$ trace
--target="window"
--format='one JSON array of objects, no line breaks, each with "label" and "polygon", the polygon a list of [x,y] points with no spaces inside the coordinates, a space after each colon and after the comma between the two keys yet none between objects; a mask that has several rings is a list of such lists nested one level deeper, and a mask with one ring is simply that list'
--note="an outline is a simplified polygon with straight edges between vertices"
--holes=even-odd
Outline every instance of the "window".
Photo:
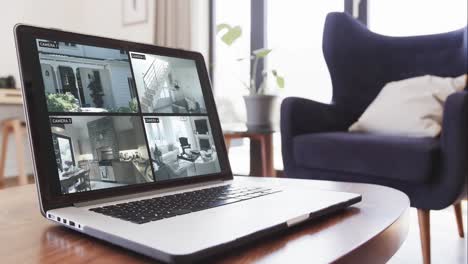
[{"label": "window", "polygon": [[[213,61],[211,67],[213,67],[213,81],[214,91],[218,104],[221,119],[222,123],[241,122],[245,117],[245,113],[244,104],[242,96],[247,94],[247,90],[242,83],[248,83],[250,67],[250,63],[249,59],[238,61],[242,58],[248,58],[250,53],[250,0],[213,0],[214,10],[214,14],[213,21],[215,28],[213,39],[214,51]],[[240,26],[242,31],[241,36],[230,46],[225,44],[220,38],[221,33],[216,35],[216,25],[227,24],[231,26]]]},{"label": "window", "polygon": [[344,4],[343,0],[329,0],[318,3],[314,1],[302,1],[292,4],[287,1],[269,1],[267,7],[267,38],[268,48],[274,49],[268,57],[267,66],[270,69],[277,69],[279,73],[285,77],[286,83],[285,89],[281,92],[281,96],[296,96],[308,98],[323,102],[330,102],[332,95],[332,87],[328,69],[325,62],[322,51],[322,41],[323,29],[326,16],[329,12],[342,12],[344,8]]},{"label": "window", "polygon": [[432,0],[414,0],[410,1],[404,0],[380,1],[376,0],[369,0],[368,6],[369,22],[369,28],[375,32],[386,35],[395,36],[406,36],[432,34],[446,32],[462,28],[466,26],[467,20],[467,0],[452,0],[448,1]]},{"label": "window", "polygon": [[[319,3],[312,1],[303,1],[293,4],[286,1],[265,1],[266,10],[264,9],[267,24],[264,28],[267,44],[263,47],[273,49],[266,62],[265,69],[276,69],[286,80],[286,88],[278,95],[282,96],[299,96],[325,102],[330,102],[332,94],[332,89],[327,67],[323,58],[321,43],[325,18],[329,12],[344,10],[344,0],[331,0]],[[224,127],[229,127],[230,123],[245,123],[245,108],[242,96],[248,93],[242,83],[248,83],[249,78],[250,64],[249,60],[238,61],[239,58],[248,58],[251,51],[251,14],[251,0],[212,0],[213,8],[213,22],[215,29],[213,33],[213,65],[213,86],[220,118]],[[245,139],[232,142],[230,150],[230,161],[235,174],[248,174],[249,168],[249,141]],[[229,46],[222,42],[215,26],[223,23],[233,26],[239,25],[242,29],[242,35],[233,45]],[[275,133],[274,138],[275,151],[274,156],[276,169],[282,169],[282,164],[279,133]]]}]

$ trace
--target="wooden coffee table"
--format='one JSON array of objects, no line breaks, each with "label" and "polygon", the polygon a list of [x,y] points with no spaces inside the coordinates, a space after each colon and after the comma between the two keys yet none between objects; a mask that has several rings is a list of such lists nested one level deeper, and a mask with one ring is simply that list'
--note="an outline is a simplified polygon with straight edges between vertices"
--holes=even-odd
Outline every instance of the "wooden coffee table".
[{"label": "wooden coffee table", "polygon": [[[399,191],[387,187],[365,184],[273,178],[274,182],[280,186],[299,186],[303,188],[343,191],[361,193],[363,197],[362,202],[338,213],[299,225],[281,233],[274,234],[223,254],[212,258],[212,262],[221,263],[384,263],[390,259],[406,238],[409,224],[409,201],[406,195]],[[146,263],[154,261],[146,257],[54,224],[44,219],[39,213],[35,185],[26,185],[0,191],[0,263]],[[254,180],[260,182],[267,179],[255,176]],[[241,180],[247,177],[237,177]]]}]

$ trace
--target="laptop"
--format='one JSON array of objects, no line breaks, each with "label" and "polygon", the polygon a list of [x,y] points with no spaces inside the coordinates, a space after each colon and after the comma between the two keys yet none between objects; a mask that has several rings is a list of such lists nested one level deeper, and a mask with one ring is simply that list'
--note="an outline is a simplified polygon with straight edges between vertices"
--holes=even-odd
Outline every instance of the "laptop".
[{"label": "laptop", "polygon": [[357,194],[306,189],[296,189],[280,185],[273,177],[259,181],[252,177],[233,177],[204,58],[200,53],[25,25],[17,25],[14,30],[21,75],[26,116],[32,151],[34,172],[42,215],[49,220],[73,230],[168,263],[192,262],[201,260],[261,237],[297,224],[347,207],[360,201],[362,196]]}]

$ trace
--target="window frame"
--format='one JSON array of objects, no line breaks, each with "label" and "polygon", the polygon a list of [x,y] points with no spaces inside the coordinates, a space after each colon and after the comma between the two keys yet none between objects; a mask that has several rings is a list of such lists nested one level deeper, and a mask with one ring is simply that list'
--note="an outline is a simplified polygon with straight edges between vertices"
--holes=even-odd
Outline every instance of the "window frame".
[{"label": "window frame", "polygon": [[[267,25],[268,21],[267,12],[267,6],[268,0],[251,0],[251,4],[250,21],[251,21],[250,52],[252,53],[254,50],[267,47]],[[214,80],[214,69],[216,42],[216,21],[215,17],[216,3],[217,0],[209,0],[209,57],[209,63],[208,67],[213,90],[217,89]],[[345,12],[353,15],[355,6],[354,1],[358,2],[358,15],[357,19],[367,26],[368,14],[367,10],[368,4],[368,0],[343,0],[344,8]],[[262,75],[265,65],[264,61],[262,59],[258,64],[258,68],[256,78],[257,83],[261,82]]]}]

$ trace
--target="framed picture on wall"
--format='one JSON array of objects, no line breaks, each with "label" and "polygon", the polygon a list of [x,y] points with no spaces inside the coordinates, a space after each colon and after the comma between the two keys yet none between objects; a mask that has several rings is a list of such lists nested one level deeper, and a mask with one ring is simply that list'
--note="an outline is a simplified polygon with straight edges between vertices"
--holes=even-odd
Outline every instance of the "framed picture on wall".
[{"label": "framed picture on wall", "polygon": [[131,25],[142,24],[147,23],[148,19],[148,0],[122,0],[122,24],[125,26]]}]

